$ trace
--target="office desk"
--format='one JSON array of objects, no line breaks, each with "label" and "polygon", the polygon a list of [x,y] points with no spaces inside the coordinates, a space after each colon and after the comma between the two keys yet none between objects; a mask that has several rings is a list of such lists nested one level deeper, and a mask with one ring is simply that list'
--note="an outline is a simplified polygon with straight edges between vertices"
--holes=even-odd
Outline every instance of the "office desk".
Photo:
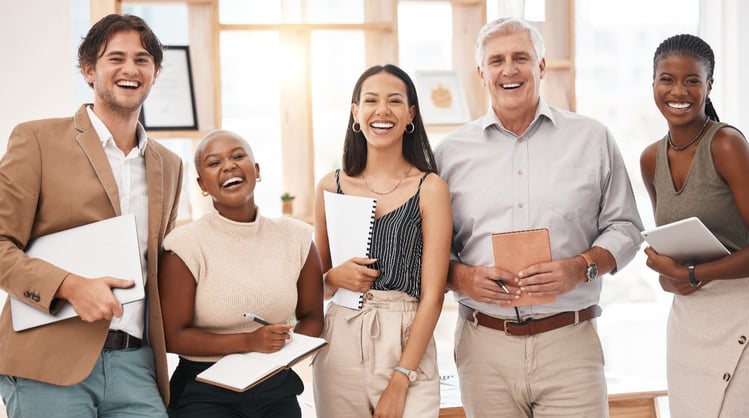
[{"label": "office desk", "polygon": [[[614,376],[607,376],[607,380],[609,392],[608,398],[610,418],[662,418],[659,411],[659,400],[664,400],[667,394],[664,381],[628,377]],[[465,414],[461,405],[457,376],[451,375],[442,377],[441,386],[441,395],[442,399],[439,418],[465,418]]]}]

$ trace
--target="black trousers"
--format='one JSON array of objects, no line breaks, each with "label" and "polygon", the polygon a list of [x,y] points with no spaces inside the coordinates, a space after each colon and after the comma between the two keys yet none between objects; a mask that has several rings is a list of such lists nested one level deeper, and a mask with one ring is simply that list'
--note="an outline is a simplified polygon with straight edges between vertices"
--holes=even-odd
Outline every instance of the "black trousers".
[{"label": "black trousers", "polygon": [[171,400],[168,410],[170,418],[283,418],[301,418],[301,410],[296,397],[303,392],[304,386],[299,376],[292,370],[285,370],[279,373],[245,392],[236,392],[196,381],[195,376],[213,364],[209,362],[196,362],[181,358],[170,382]]}]

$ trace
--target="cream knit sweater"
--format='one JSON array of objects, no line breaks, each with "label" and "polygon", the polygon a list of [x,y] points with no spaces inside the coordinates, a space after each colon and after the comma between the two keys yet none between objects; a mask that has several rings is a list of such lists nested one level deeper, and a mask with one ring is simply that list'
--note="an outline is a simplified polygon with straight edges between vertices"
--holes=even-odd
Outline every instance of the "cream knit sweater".
[{"label": "cream knit sweater", "polygon": [[[218,333],[250,332],[260,326],[243,318],[243,313],[250,312],[274,323],[285,322],[293,317],[297,302],[297,280],[308,255],[312,238],[311,226],[292,218],[270,219],[258,214],[255,221],[248,223],[234,222],[215,213],[210,213],[195,221],[175,229],[164,239],[164,248],[177,254],[190,270],[197,284],[195,303],[194,325],[207,331]],[[193,361],[215,361],[219,357],[203,357],[183,356]],[[170,295],[160,295],[165,299]]]}]

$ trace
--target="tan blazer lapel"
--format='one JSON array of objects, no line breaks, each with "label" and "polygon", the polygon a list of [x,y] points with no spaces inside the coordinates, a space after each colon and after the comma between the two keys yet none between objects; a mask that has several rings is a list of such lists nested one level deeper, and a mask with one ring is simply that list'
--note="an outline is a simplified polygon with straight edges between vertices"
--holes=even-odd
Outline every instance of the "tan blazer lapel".
[{"label": "tan blazer lapel", "polygon": [[[164,213],[165,202],[163,201],[164,185],[163,173],[164,169],[164,163],[161,156],[154,148],[151,144],[147,144],[145,151],[145,159],[147,190],[148,199],[149,239],[155,241],[149,244],[149,251],[153,248],[158,251],[158,237],[163,236],[164,227],[158,222],[153,222],[156,220],[162,220],[162,222],[167,222],[169,213]],[[154,251],[154,258],[158,252]],[[149,138],[149,142],[154,141]]]},{"label": "tan blazer lapel", "polygon": [[87,105],[83,105],[76,113],[74,117],[74,127],[80,132],[76,136],[76,140],[87,157],[104,189],[116,214],[121,216],[121,208],[118,187],[110,165],[100,141],[98,134],[92,125],[86,110]]}]

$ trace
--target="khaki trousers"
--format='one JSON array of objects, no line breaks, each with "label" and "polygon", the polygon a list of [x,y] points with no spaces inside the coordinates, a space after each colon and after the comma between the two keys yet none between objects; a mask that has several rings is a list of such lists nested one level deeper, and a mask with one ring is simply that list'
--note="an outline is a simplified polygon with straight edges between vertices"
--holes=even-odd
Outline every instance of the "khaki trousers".
[{"label": "khaki trousers", "polygon": [[533,417],[608,418],[607,388],[604,373],[604,358],[601,344],[593,320],[530,336],[510,336],[501,331],[481,326],[459,317],[455,333],[455,356],[463,405],[468,418],[498,418]]},{"label": "khaki trousers", "polygon": [[[371,418],[380,396],[386,387],[402,354],[418,304],[417,299],[398,291],[381,291],[371,290],[366,293],[362,310],[353,310],[330,303],[327,310],[323,336],[329,343],[315,358],[313,364],[313,387],[317,416],[321,418]],[[407,394],[403,418],[421,418],[438,417],[440,404],[440,383],[436,360],[435,342],[431,340],[417,370],[418,379],[410,384]]]}]

